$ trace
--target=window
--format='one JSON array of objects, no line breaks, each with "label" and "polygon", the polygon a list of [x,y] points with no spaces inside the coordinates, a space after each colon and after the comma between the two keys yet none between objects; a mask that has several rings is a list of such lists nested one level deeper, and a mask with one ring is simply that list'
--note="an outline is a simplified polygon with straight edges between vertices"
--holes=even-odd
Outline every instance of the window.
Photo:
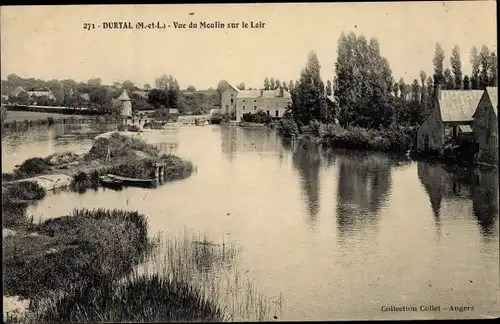
[{"label": "window", "polygon": [[243,102],[245,102],[244,98],[242,101]]},{"label": "window", "polygon": [[242,110],[245,111],[245,106],[242,106]]},{"label": "window", "polygon": [[254,104],[256,102],[255,98],[254,100]]},{"label": "window", "polygon": [[234,100],[233,99],[232,97],[231,99],[231,104],[232,104]]},{"label": "window", "polygon": [[279,110],[276,110],[275,112],[275,116],[278,117],[279,117]]},{"label": "window", "polygon": [[254,111],[258,110],[257,109],[257,106],[254,106]]}]

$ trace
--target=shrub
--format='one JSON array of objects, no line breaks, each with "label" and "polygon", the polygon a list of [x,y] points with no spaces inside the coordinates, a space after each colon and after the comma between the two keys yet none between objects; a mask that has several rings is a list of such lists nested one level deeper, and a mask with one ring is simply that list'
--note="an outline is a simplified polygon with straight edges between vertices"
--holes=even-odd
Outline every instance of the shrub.
[{"label": "shrub", "polygon": [[128,126],[128,131],[133,132],[139,132],[140,130],[140,128],[136,125],[132,125]]},{"label": "shrub", "polygon": [[319,137],[320,135],[320,131],[321,125],[316,119],[312,119],[314,120],[311,120],[309,126],[309,130],[314,136]]},{"label": "shrub", "polygon": [[124,131],[127,130],[127,126],[123,124],[119,124],[117,128],[119,132],[120,131]]},{"label": "shrub", "polygon": [[8,184],[3,195],[3,199],[7,201],[12,200],[39,200],[44,198],[46,193],[44,189],[35,181],[21,181]]},{"label": "shrub", "polygon": [[50,171],[50,166],[44,158],[36,157],[32,158],[30,158],[24,161],[15,172],[26,176],[27,177],[39,175],[44,173]]},{"label": "shrub", "polygon": [[107,156],[109,150],[111,157],[128,157],[132,158],[136,156],[134,151],[136,150],[144,152],[154,157],[158,156],[159,149],[155,146],[151,145],[140,139],[127,136],[118,133],[114,133],[108,138],[98,138],[93,145],[85,157],[87,159],[105,159]]},{"label": "shrub", "polygon": [[295,136],[297,136],[299,132],[297,125],[294,120],[288,119],[284,119],[284,118],[279,121],[277,129],[278,133],[282,135],[283,137],[288,138]]},{"label": "shrub", "polygon": [[243,117],[243,121],[251,123],[263,123],[267,124],[271,122],[272,121],[272,117],[268,115],[264,112],[264,111],[260,110],[255,113],[256,114],[249,113],[243,114],[242,119]]},{"label": "shrub", "polygon": [[50,126],[54,124],[55,122],[54,118],[50,116],[48,117],[47,118],[47,124]]}]

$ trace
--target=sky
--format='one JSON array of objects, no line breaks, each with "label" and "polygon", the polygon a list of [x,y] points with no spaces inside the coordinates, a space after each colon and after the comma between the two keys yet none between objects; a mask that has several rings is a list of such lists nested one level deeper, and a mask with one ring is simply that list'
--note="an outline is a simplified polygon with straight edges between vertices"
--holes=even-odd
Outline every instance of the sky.
[{"label": "sky", "polygon": [[[15,72],[18,76],[45,79],[73,79],[77,81],[86,81],[99,76],[105,84],[130,80],[140,87],[147,83],[153,86],[156,78],[164,74],[170,74],[177,78],[182,89],[192,84],[198,89],[216,88],[219,81],[224,79],[234,84],[245,83],[247,87],[261,87],[266,76],[288,81],[298,79],[310,51],[315,51],[322,67],[321,72],[324,81],[333,79],[338,40],[342,32],[362,34],[368,39],[374,37],[379,39],[381,54],[388,59],[395,81],[403,77],[407,84],[419,77],[420,70],[432,75],[434,50],[438,41],[445,51],[445,67],[450,67],[449,58],[454,44],[460,47],[464,74],[470,74],[469,51],[475,45],[479,51],[483,44],[496,51],[496,1],[478,1],[344,3],[224,4],[57,6],[31,6],[1,7],[1,78]],[[116,21],[145,22],[159,22],[172,26],[163,30],[103,29],[103,23]],[[239,21],[239,28],[200,29],[201,21],[227,23]],[[196,22],[199,28],[174,29],[173,22],[185,23]],[[241,28],[242,22],[266,23],[264,28]],[[94,23],[95,29],[85,31],[83,23]]]}]

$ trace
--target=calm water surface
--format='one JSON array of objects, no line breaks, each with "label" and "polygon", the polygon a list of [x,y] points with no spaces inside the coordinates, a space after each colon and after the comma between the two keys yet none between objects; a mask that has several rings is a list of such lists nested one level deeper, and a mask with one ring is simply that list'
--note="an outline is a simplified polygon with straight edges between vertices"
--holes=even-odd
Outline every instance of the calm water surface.
[{"label": "calm water surface", "polygon": [[[192,160],[198,171],[185,180],[173,182],[156,189],[129,188],[119,191],[101,189],[80,194],[67,192],[49,196],[30,209],[30,213],[43,218],[57,217],[71,212],[73,208],[96,207],[136,209],[148,216],[151,232],[180,233],[186,229],[191,232],[206,234],[221,241],[231,239],[243,247],[238,267],[249,270],[259,289],[269,295],[283,293],[285,308],[282,320],[396,319],[401,318],[476,318],[499,315],[499,261],[498,172],[476,170],[470,174],[446,169],[442,165],[417,162],[402,163],[381,154],[340,151],[324,151],[312,145],[299,144],[294,148],[283,142],[271,131],[212,125],[204,127],[185,126],[143,135],[167,152]],[[78,151],[90,148],[90,140],[60,142],[55,140],[54,131],[41,135],[2,139],[2,165],[5,171],[30,156],[47,155],[56,151]],[[381,306],[440,306],[440,311],[396,312],[382,312]],[[456,312],[447,310],[451,306],[470,306],[474,311]]]}]

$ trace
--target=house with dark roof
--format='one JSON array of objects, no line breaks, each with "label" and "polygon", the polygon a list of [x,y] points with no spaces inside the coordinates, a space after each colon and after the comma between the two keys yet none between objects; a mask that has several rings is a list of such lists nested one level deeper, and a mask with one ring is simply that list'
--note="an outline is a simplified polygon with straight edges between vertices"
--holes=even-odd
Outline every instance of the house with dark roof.
[{"label": "house with dark roof", "polygon": [[477,159],[482,162],[493,163],[498,161],[498,96],[497,87],[487,87],[483,93],[483,94],[473,116],[473,122],[472,126],[474,134],[474,139],[477,144],[478,154]]},{"label": "house with dark roof", "polygon": [[417,151],[422,152],[439,151],[447,141],[451,139],[458,140],[464,136],[472,136],[472,132],[473,116],[480,101],[483,94],[483,90],[442,90],[438,88],[435,91],[433,105],[428,116],[420,127],[417,134]]}]

